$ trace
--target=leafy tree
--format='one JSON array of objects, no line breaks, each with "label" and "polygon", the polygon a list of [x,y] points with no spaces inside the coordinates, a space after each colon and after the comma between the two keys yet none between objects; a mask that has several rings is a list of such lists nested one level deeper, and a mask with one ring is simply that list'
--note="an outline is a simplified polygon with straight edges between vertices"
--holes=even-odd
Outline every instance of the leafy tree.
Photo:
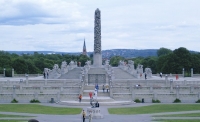
[{"label": "leafy tree", "polygon": [[15,71],[16,72],[18,73],[16,74],[23,74],[28,73],[28,66],[25,60],[21,58],[16,58],[18,59],[13,60],[12,65]]},{"label": "leafy tree", "polygon": [[166,55],[172,53],[172,50],[162,47],[163,48],[160,48],[157,52],[157,56],[159,57],[163,55]]},{"label": "leafy tree", "polygon": [[124,60],[126,58],[118,56],[115,56],[111,58],[110,61],[110,65],[113,66],[118,66],[120,60]]}]

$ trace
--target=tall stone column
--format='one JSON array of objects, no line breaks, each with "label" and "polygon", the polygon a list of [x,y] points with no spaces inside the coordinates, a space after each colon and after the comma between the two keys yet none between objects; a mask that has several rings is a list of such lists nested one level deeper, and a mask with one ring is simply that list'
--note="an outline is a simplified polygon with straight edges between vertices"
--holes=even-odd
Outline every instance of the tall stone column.
[{"label": "tall stone column", "polygon": [[98,8],[95,10],[94,23],[94,50],[93,59],[93,63],[94,67],[101,67],[102,65],[102,60],[101,45],[101,13],[99,9]]}]

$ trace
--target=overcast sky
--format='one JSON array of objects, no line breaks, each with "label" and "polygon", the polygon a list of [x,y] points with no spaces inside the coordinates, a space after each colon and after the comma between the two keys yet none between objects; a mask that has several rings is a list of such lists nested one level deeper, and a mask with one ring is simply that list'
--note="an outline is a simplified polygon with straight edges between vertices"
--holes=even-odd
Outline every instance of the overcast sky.
[{"label": "overcast sky", "polygon": [[83,42],[85,37],[87,51],[93,51],[94,39],[94,12],[98,7],[101,12],[101,29],[102,50],[113,49],[158,49],[162,47],[168,48],[172,50],[176,49],[180,47],[185,47],[189,50],[200,51],[200,0],[0,0],[0,50],[9,51],[52,51],[75,52],[81,52],[83,48]]}]

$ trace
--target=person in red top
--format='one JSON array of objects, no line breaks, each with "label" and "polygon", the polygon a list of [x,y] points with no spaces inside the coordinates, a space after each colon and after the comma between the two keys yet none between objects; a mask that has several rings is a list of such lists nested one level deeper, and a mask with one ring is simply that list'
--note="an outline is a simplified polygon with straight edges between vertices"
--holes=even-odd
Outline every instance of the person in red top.
[{"label": "person in red top", "polygon": [[82,99],[82,95],[80,93],[79,97],[79,101],[80,103]]},{"label": "person in red top", "polygon": [[176,80],[178,80],[178,74],[176,74]]},{"label": "person in red top", "polygon": [[92,97],[92,92],[89,92],[90,100]]}]

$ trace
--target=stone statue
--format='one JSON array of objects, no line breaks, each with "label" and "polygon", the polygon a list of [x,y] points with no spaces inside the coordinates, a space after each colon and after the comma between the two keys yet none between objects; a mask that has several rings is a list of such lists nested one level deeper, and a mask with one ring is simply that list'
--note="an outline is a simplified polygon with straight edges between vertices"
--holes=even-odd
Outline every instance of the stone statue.
[{"label": "stone statue", "polygon": [[147,77],[152,77],[152,72],[151,68],[145,68],[145,72],[147,75]]},{"label": "stone statue", "polygon": [[63,61],[61,65],[61,74],[66,74],[68,71],[67,66],[67,62],[65,61]]},{"label": "stone statue", "polygon": [[143,66],[144,65],[138,64],[137,69],[137,73],[139,74],[143,74]]},{"label": "stone statue", "polygon": [[53,68],[50,72],[49,70],[49,78],[51,79],[55,79],[61,76],[61,70],[58,65],[59,64],[54,64]]}]

